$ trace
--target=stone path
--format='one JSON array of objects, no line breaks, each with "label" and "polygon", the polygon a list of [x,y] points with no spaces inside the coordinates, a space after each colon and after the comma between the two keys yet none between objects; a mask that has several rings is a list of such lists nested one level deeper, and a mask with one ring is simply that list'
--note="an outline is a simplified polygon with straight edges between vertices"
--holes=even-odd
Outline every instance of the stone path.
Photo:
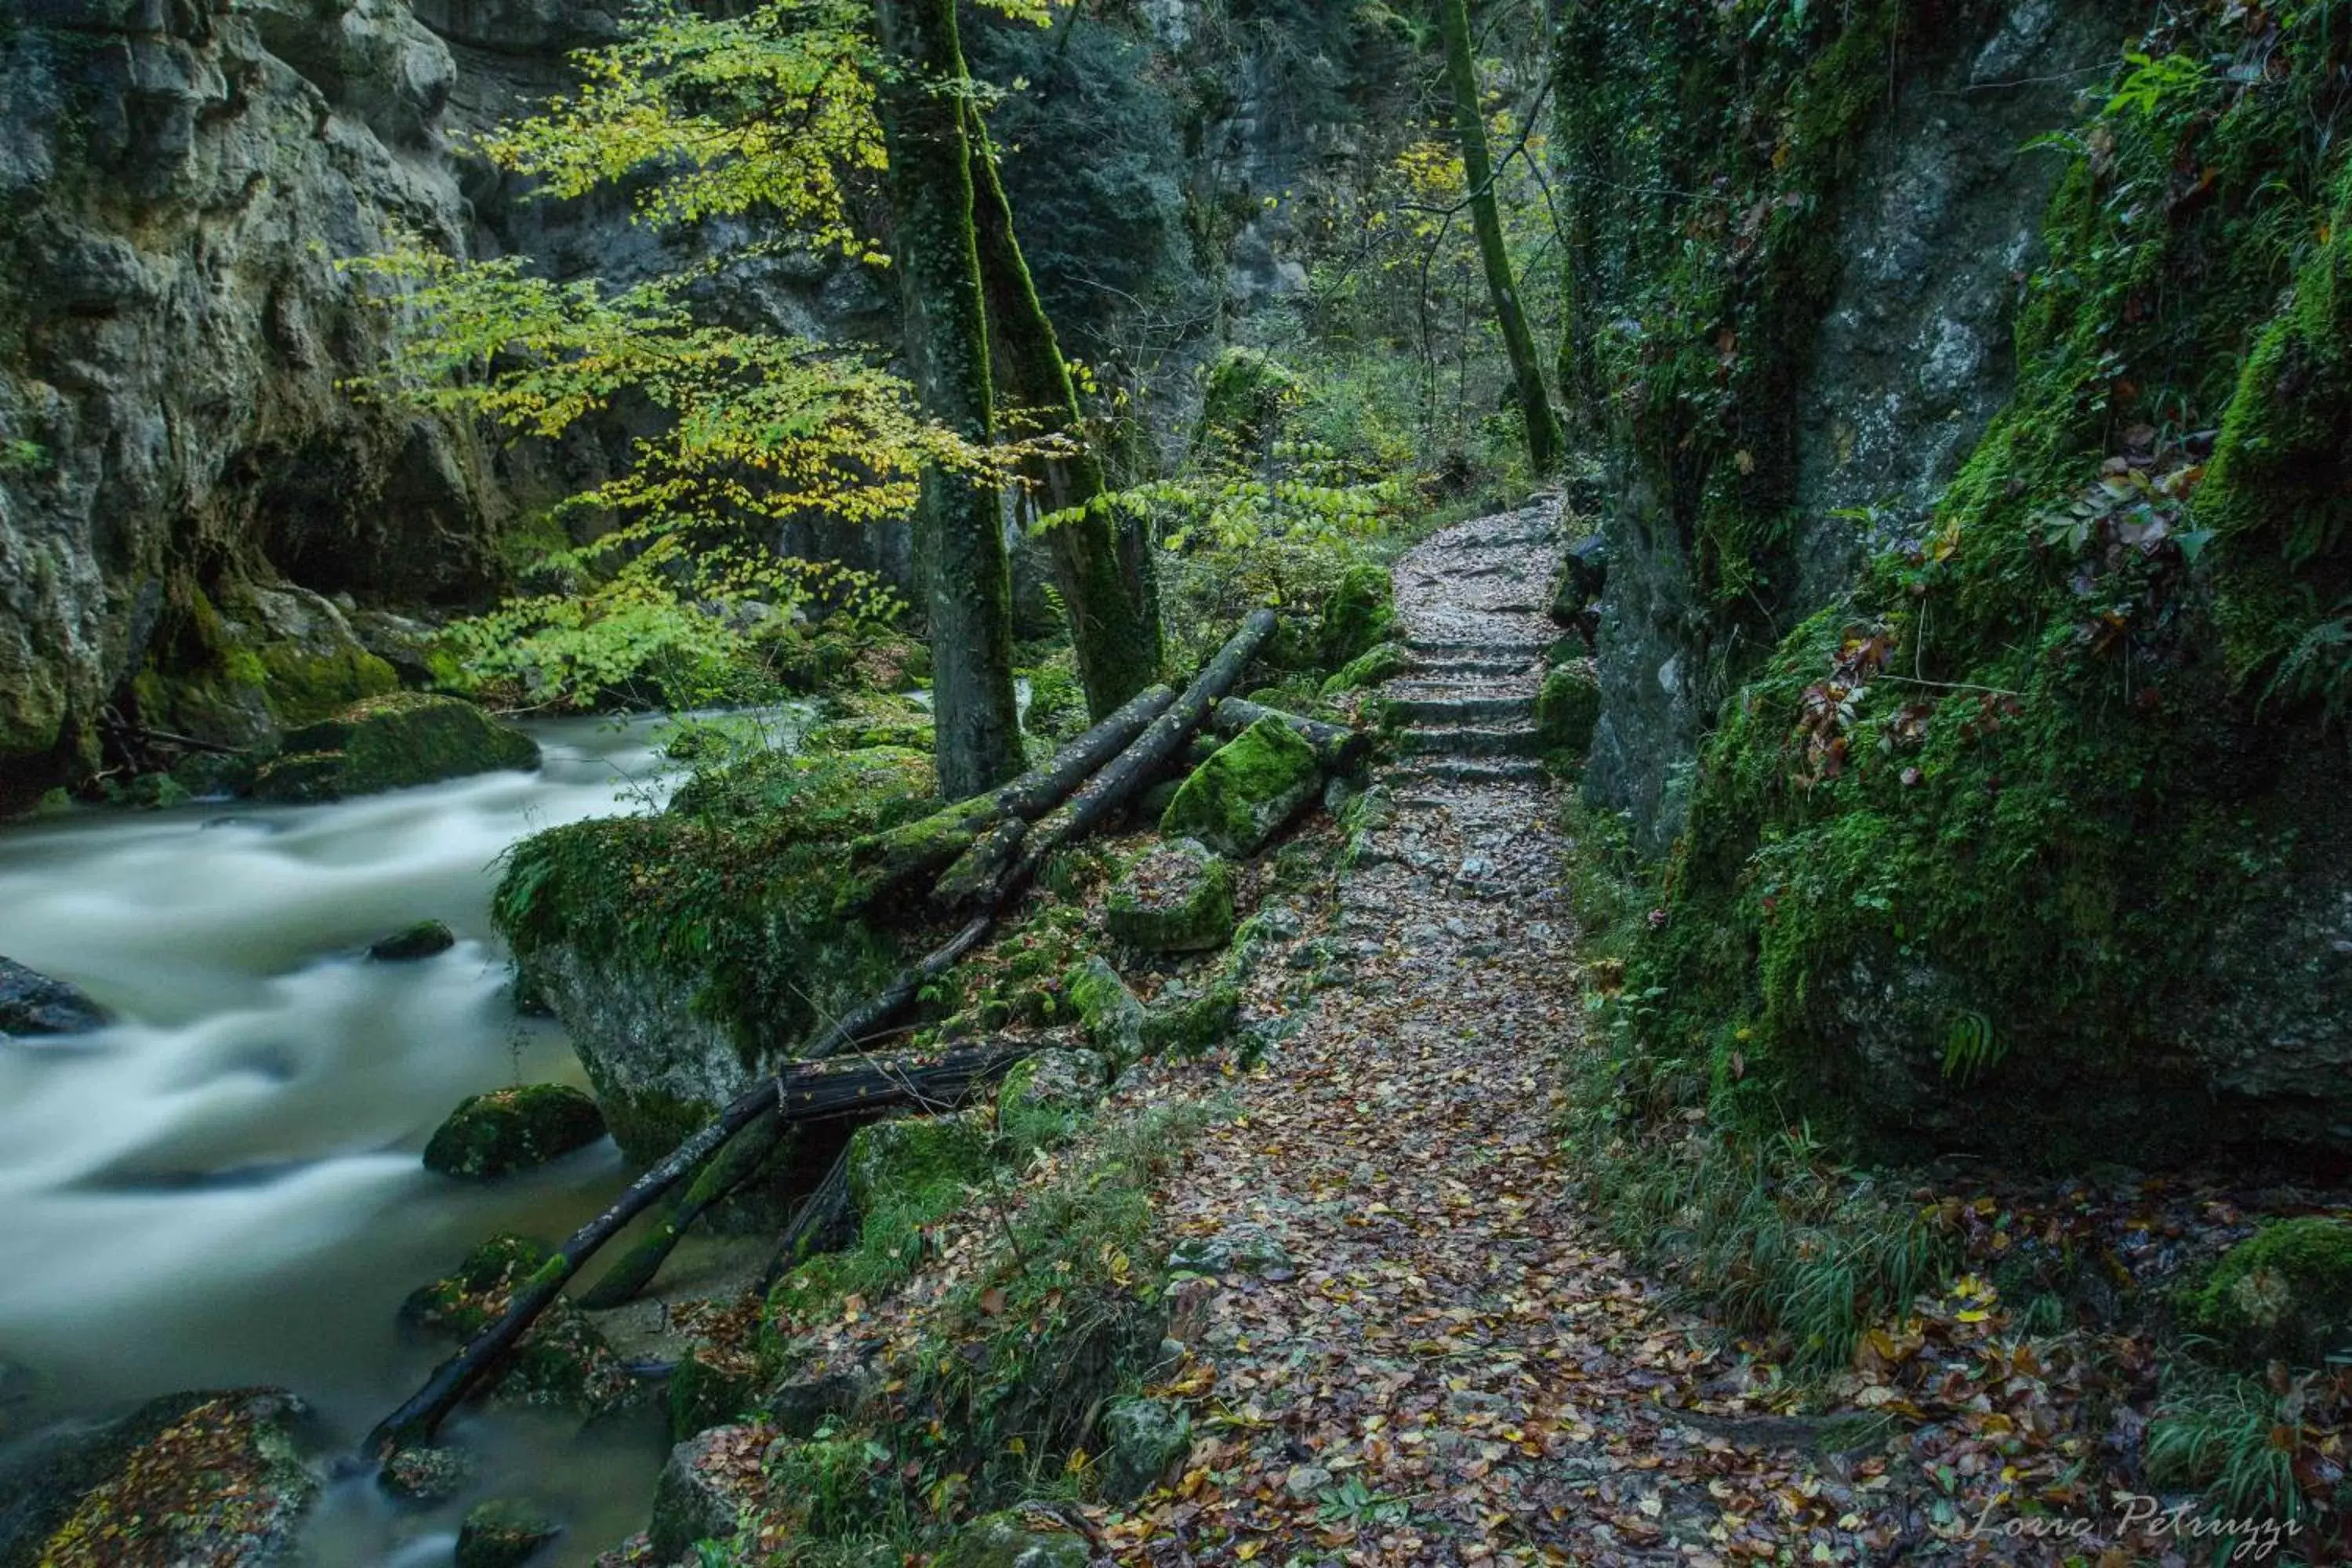
[{"label": "stone path", "polygon": [[1804,1554],[1837,1541],[1832,1561],[1855,1561],[1834,1520],[1839,1489],[1777,1500],[1780,1475],[1759,1475],[1756,1456],[1675,1416],[1700,1377],[1721,1369],[1699,1325],[1666,1310],[1578,1205],[1557,1159],[1559,1064],[1582,1028],[1574,925],[1563,898],[1556,791],[1531,757],[1530,710],[1544,647],[1558,635],[1538,608],[1557,551],[1549,508],[1458,525],[1417,547],[1396,566],[1398,602],[1416,665],[1386,693],[1411,705],[1402,763],[1383,779],[1394,806],[1343,882],[1335,942],[1346,978],[1318,997],[1268,1071],[1241,1086],[1242,1118],[1211,1129],[1180,1190],[1162,1194],[1169,1220],[1218,1271],[1175,1288],[1175,1334],[1193,1353],[1172,1390],[1188,1401],[1197,1439],[1183,1479],[1144,1501],[1110,1537],[1116,1562],[1157,1563],[1732,1563],[1743,1534]]}]

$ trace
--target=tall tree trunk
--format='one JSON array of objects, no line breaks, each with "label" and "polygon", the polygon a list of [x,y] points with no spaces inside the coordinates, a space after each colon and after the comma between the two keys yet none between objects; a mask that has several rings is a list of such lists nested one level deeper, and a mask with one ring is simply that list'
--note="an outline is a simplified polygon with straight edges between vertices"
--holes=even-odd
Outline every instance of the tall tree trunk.
[{"label": "tall tree trunk", "polygon": [[977,244],[992,339],[1007,401],[1034,412],[1047,432],[1066,434],[1078,444],[1070,455],[1039,464],[1043,506],[1049,513],[1085,508],[1046,531],[1057,584],[1070,615],[1077,664],[1091,718],[1098,722],[1157,679],[1162,653],[1150,580],[1129,570],[1111,518],[1094,503],[1107,489],[1101,458],[1086,441],[1075,387],[1019,246],[991,145],[976,111],[967,111],[965,131],[971,155]]},{"label": "tall tree trunk", "polygon": [[1565,437],[1547,396],[1540,362],[1520,303],[1505,244],[1494,189],[1494,177],[1475,68],[1465,0],[1437,0],[1455,118],[1474,224],[1487,284],[1507,350],[1525,424],[1531,464],[1538,476],[1549,475],[1559,459]]},{"label": "tall tree trunk", "polygon": [[[961,108],[970,84],[957,34],[954,0],[875,0],[883,50],[898,68],[881,98],[895,223],[894,260],[901,279],[908,361],[918,395],[930,416],[971,440],[984,443],[993,436],[990,351],[973,223],[974,201]],[[996,491],[936,468],[924,473],[917,523],[924,537],[933,666],[937,764],[940,792],[949,800],[978,794],[1018,773],[1023,763],[1013,679],[1010,574]]]}]

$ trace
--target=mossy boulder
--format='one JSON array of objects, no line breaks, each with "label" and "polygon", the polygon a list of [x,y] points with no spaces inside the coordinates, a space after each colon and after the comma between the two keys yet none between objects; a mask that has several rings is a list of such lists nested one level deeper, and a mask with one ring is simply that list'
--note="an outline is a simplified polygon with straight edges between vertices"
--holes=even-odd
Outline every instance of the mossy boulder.
[{"label": "mossy boulder", "polygon": [[982,1517],[961,1528],[935,1560],[938,1568],[1084,1568],[1092,1560],[1083,1536],[1050,1528],[1029,1515],[1005,1512]]},{"label": "mossy boulder", "polygon": [[1325,699],[1373,687],[1403,674],[1411,666],[1410,657],[1400,643],[1384,640],[1349,660],[1321,684],[1318,694]]},{"label": "mossy boulder", "polygon": [[1385,568],[1360,563],[1346,570],[1326,598],[1318,623],[1318,647],[1324,668],[1341,669],[1393,636],[1396,626],[1391,579]]},{"label": "mossy boulder", "polygon": [[852,1137],[846,1173],[850,1203],[862,1215],[887,1205],[910,1204],[931,1208],[925,1195],[937,1193],[958,1194],[984,1173],[988,1159],[987,1130],[976,1113],[968,1111],[948,1116],[895,1118],[860,1127]]},{"label": "mossy boulder", "polygon": [[1066,977],[1065,987],[1079,1016],[1089,1045],[1111,1061],[1113,1070],[1138,1058],[1143,1052],[1142,1030],[1148,1015],[1143,1005],[1111,965],[1097,955],[1074,967]]},{"label": "mossy boulder", "polygon": [[929,809],[934,786],[929,757],[903,748],[876,748],[805,756],[759,752],[695,774],[660,815],[571,824],[517,845],[493,903],[493,917],[516,952],[519,970],[564,1022],[616,1142],[635,1162],[656,1160],[796,1047],[818,1020],[845,1013],[889,978],[901,962],[898,941],[839,912],[850,839],[910,820]]},{"label": "mossy boulder", "polygon": [[320,1487],[301,1458],[296,1436],[309,1413],[298,1399],[274,1389],[170,1394],[103,1428],[69,1433],[16,1456],[0,1473],[0,1563],[52,1568],[173,1568],[187,1563],[252,1568],[289,1557],[301,1520]]},{"label": "mossy boulder", "polygon": [[396,693],[352,704],[331,718],[288,731],[275,758],[262,765],[254,781],[254,795],[264,799],[294,802],[326,801],[499,770],[534,768],[540,762],[539,747],[525,734],[496,722],[474,704],[454,698],[417,693]]},{"label": "mossy boulder", "polygon": [[453,1500],[470,1485],[475,1470],[467,1450],[447,1447],[414,1445],[398,1449],[386,1458],[376,1479],[379,1489],[396,1502],[424,1507],[435,1506]]},{"label": "mossy boulder", "polygon": [[758,1426],[732,1426],[710,1428],[674,1446],[656,1482],[649,1530],[652,1561],[667,1564],[691,1556],[698,1541],[731,1539],[740,1514],[763,1503],[768,1494],[759,1460],[774,1434]]},{"label": "mossy boulder", "polygon": [[1104,1461],[1103,1485],[1107,1496],[1116,1501],[1129,1501],[1151,1489],[1191,1448],[1192,1437],[1191,1419],[1181,1405],[1171,1400],[1134,1396],[1112,1400],[1105,1407],[1101,1419]]},{"label": "mossy boulder", "polygon": [[528,1503],[495,1499],[479,1503],[467,1512],[460,1527],[456,1550],[456,1568],[519,1568],[562,1535],[561,1527],[543,1511]]},{"label": "mossy boulder", "polygon": [[1276,719],[1259,720],[1215,752],[1185,781],[1161,817],[1160,831],[1172,837],[1191,837],[1222,854],[1244,858],[1255,854],[1320,794],[1320,765],[1312,744]]},{"label": "mossy boulder", "polygon": [[804,752],[851,752],[881,747],[901,748],[929,753],[934,746],[934,719],[930,710],[905,696],[893,693],[861,693],[837,700],[828,720],[810,731],[802,742]]},{"label": "mossy boulder", "polygon": [[436,955],[453,947],[457,940],[455,934],[446,924],[437,920],[425,920],[391,933],[371,943],[367,950],[368,958],[379,962],[411,962]]},{"label": "mossy boulder", "polygon": [[1564,753],[1580,757],[1589,751],[1601,714],[1601,687],[1588,668],[1570,663],[1549,670],[1541,681],[1535,706],[1535,720],[1542,749],[1549,753]]},{"label": "mossy boulder", "polygon": [[1230,941],[1235,925],[1231,875],[1228,864],[1194,839],[1184,838],[1156,847],[1138,858],[1110,890],[1106,910],[1106,928],[1114,939],[1154,952],[1192,952],[1221,948]]},{"label": "mossy boulder", "polygon": [[669,1382],[668,1423],[672,1442],[678,1442],[713,1427],[735,1422],[757,1404],[761,1383],[756,1358],[704,1342],[694,1345],[677,1365]]},{"label": "mossy boulder", "polygon": [[1231,980],[1220,980],[1201,995],[1151,1008],[1141,1028],[1141,1041],[1148,1054],[1191,1058],[1205,1054],[1232,1036],[1239,1026],[1242,994],[1239,985]]},{"label": "mossy boulder", "polygon": [[425,1168],[460,1179],[488,1180],[542,1165],[596,1142],[605,1134],[605,1121],[594,1100],[578,1089],[563,1084],[535,1084],[507,1088],[467,1098],[436,1131],[423,1152]]},{"label": "mossy boulder", "polygon": [[[498,1373],[489,1391],[494,1404],[558,1410],[593,1419],[634,1403],[640,1388],[602,1332],[569,1300],[559,1297],[541,1312]],[[399,1310],[403,1324],[414,1331],[458,1343],[471,1339],[508,1308],[515,1292],[554,1262],[551,1253],[534,1241],[511,1234],[494,1237],[470,1253],[452,1274],[412,1292]]]},{"label": "mossy boulder", "polygon": [[2188,1328],[2210,1338],[2228,1359],[2257,1368],[2274,1359],[2305,1367],[2319,1365],[2330,1356],[2352,1352],[2352,1221],[2325,1217],[2305,1217],[2271,1222],[2222,1255],[2201,1282],[2183,1292],[2181,1317]]}]

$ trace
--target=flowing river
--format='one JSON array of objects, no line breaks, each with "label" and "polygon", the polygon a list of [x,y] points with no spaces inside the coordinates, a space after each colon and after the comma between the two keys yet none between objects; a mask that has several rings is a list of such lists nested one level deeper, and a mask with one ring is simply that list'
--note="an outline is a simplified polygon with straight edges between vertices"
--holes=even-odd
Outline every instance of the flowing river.
[{"label": "flowing river", "polygon": [[[418,1155],[432,1131],[464,1096],[520,1080],[584,1082],[560,1026],[517,1016],[488,906],[501,852],[528,833],[567,821],[653,807],[666,792],[653,719],[530,724],[547,759],[538,773],[500,773],[316,807],[203,803],[142,816],[110,810],[0,829],[0,954],[83,987],[119,1016],[107,1030],[59,1039],[0,1042],[0,1443],[56,1420],[107,1415],[173,1389],[262,1384],[289,1387],[319,1410],[330,1445],[345,1447],[415,1386],[446,1347],[403,1343],[394,1321],[401,1299],[499,1228],[556,1239],[597,1210],[625,1176],[609,1141],[528,1175],[478,1187],[426,1173]],[[657,1417],[576,1443],[566,1426],[469,1417],[466,1432],[482,1456],[484,1488],[534,1495],[571,1527],[549,1563],[585,1563],[643,1522],[661,1441]],[[447,1563],[456,1517],[394,1510],[361,1479],[332,1487],[309,1531],[308,1556],[320,1565]],[[373,963],[362,952],[368,941],[426,917],[445,921],[461,939],[454,949],[422,963]]]}]

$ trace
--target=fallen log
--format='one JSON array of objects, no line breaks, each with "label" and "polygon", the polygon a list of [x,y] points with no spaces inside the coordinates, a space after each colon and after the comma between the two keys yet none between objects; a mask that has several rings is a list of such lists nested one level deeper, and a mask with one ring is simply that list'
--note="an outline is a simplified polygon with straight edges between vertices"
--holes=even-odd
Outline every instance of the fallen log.
[{"label": "fallen log", "polygon": [[1034,1047],[991,1042],[925,1057],[903,1056],[798,1064],[749,1090],[663,1161],[639,1176],[610,1206],[577,1232],[515,1291],[502,1315],[435,1371],[423,1388],[368,1434],[364,1451],[380,1460],[401,1447],[429,1442],[441,1423],[504,1358],[587,1258],[685,1174],[755,1121],[775,1110],[786,1126],[910,1105],[927,1112],[957,1108],[978,1089],[992,1083]]},{"label": "fallen log", "polygon": [[1371,736],[1366,731],[1348,725],[1330,722],[1275,709],[1241,699],[1229,697],[1219,700],[1207,720],[1206,727],[1215,733],[1228,738],[1237,735],[1260,720],[1273,718],[1309,742],[1327,772],[1350,773],[1370,750]]},{"label": "fallen log", "polygon": [[747,1183],[783,1142],[792,1125],[788,1119],[772,1110],[743,1135],[730,1141],[707,1160],[667,1214],[578,1299],[582,1308],[597,1311],[620,1306],[634,1299],[650,1284],[688,1228],[703,1214]]},{"label": "fallen log", "polygon": [[1235,682],[1276,626],[1274,611],[1256,609],[1175,702],[1167,708],[1134,742],[1062,803],[1034,824],[1006,820],[982,837],[940,876],[933,893],[933,904],[947,910],[996,909],[1025,884],[1050,853],[1095,828],[1144,787]]},{"label": "fallen log", "polygon": [[1175,700],[1173,689],[1163,685],[1149,688],[1059,750],[1048,762],[988,794],[961,801],[919,821],[857,840],[849,847],[849,874],[836,905],[838,913],[852,914],[908,888],[949,864],[998,824],[1032,819],[1055,805],[1125,748]]}]

